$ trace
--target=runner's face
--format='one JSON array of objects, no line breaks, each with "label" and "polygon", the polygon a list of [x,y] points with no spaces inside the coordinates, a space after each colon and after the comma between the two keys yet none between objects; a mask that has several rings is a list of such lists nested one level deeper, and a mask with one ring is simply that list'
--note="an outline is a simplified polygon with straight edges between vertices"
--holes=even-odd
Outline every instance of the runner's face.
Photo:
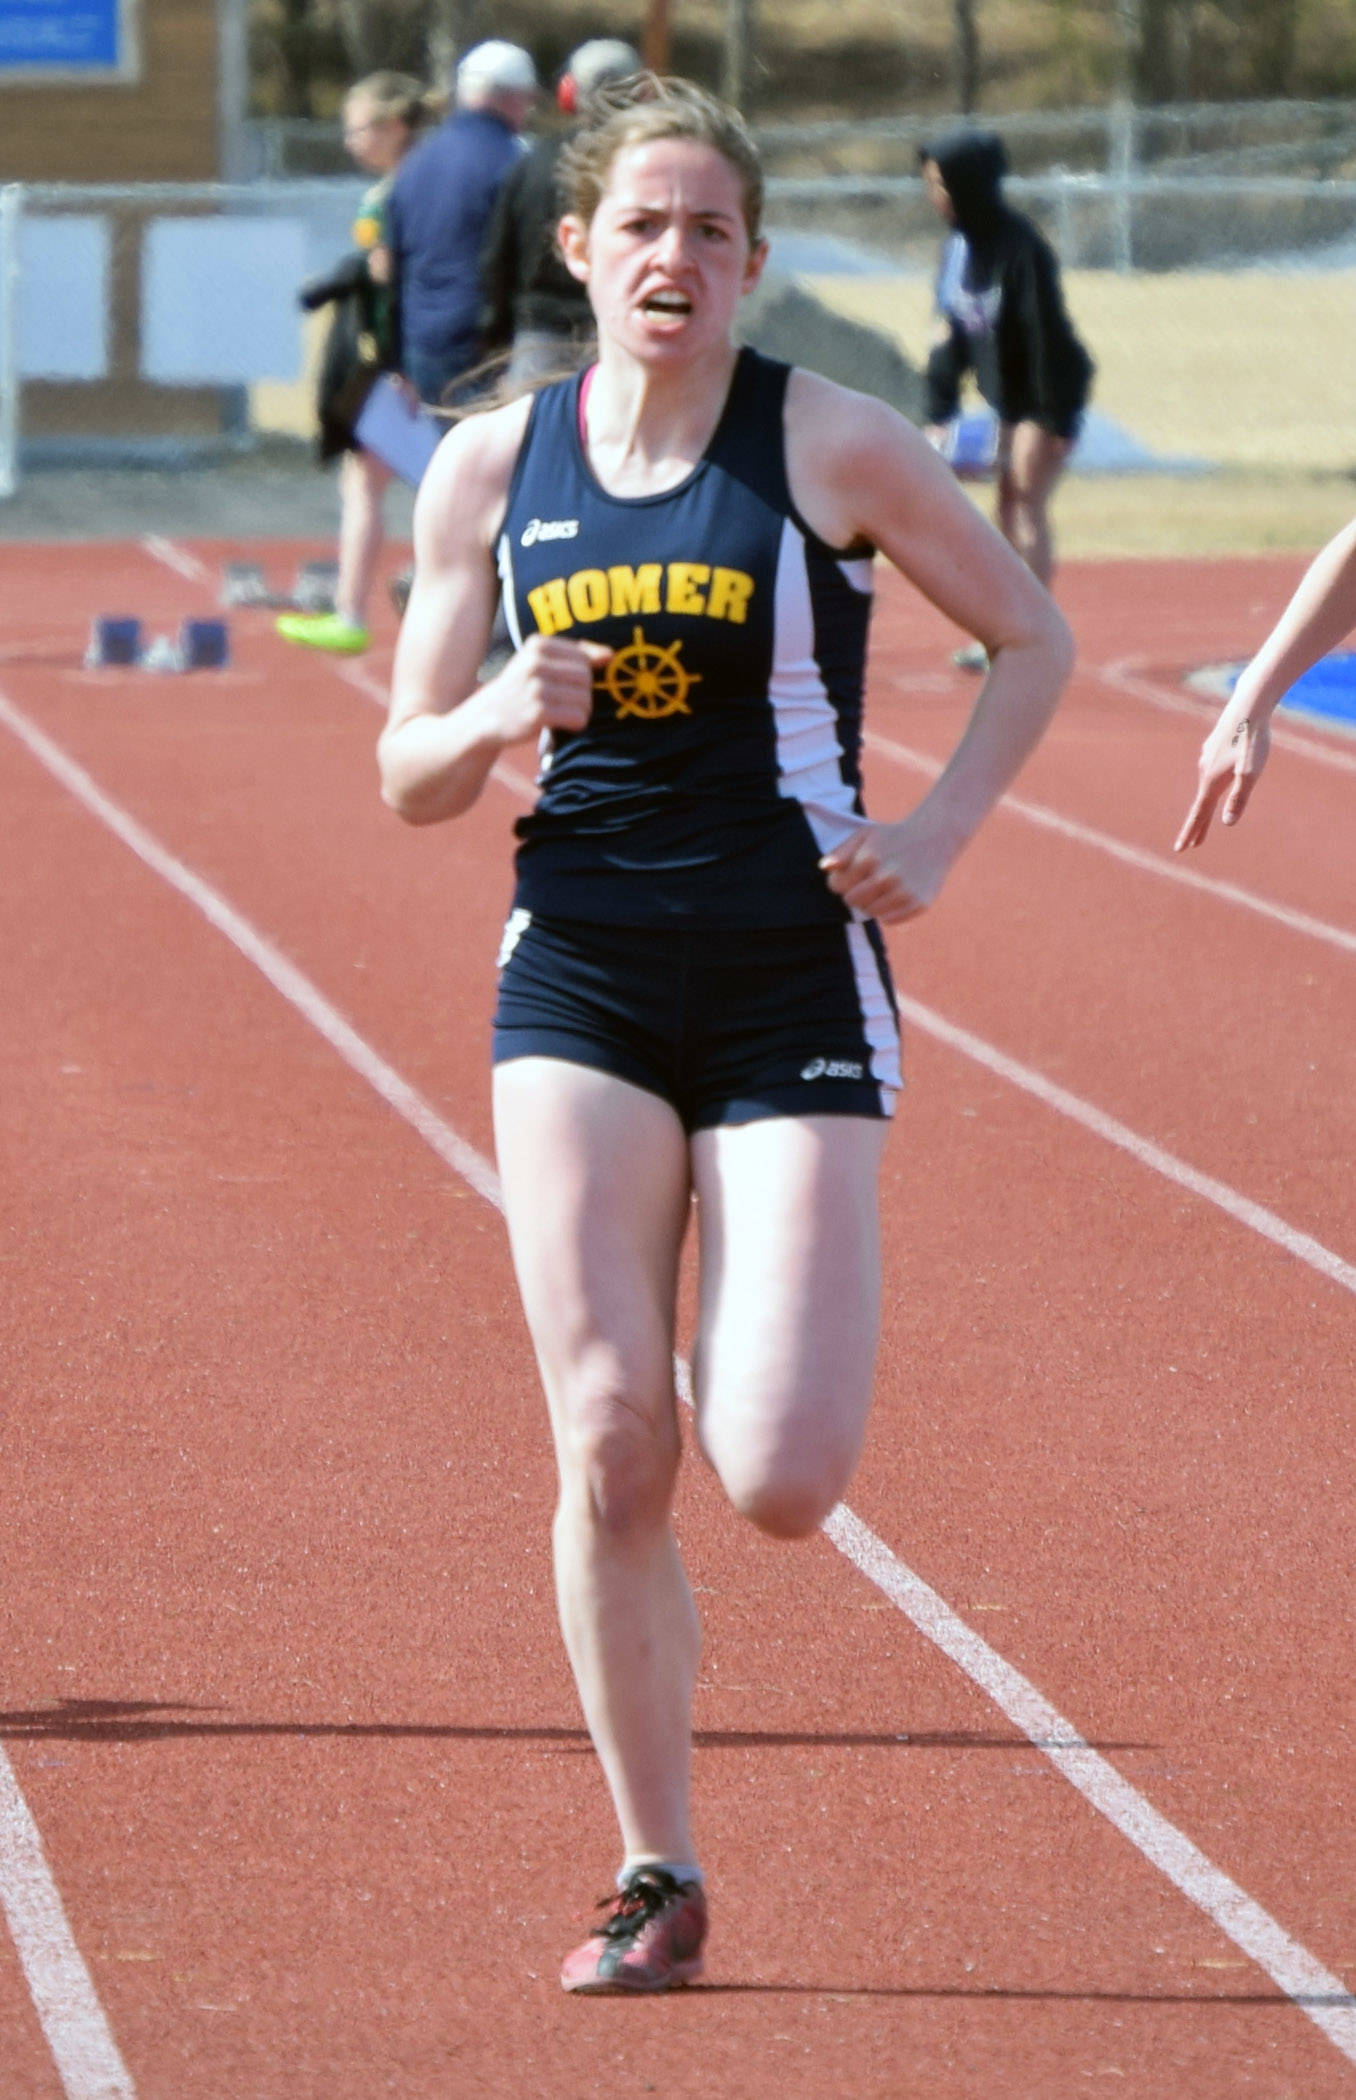
[{"label": "runner's face", "polygon": [[931,160],[925,160],[922,165],[922,172],[929,201],[941,217],[949,224],[955,224],[954,205],[937,163]]},{"label": "runner's face", "polygon": [[562,225],[562,242],[568,267],[587,284],[601,336],[649,363],[677,363],[727,339],[739,298],[758,281],[766,251],[763,241],[751,245],[743,213],[743,186],[738,172],[715,148],[692,140],[662,139],[626,148],[614,158],[602,198],[588,227],[572,216]]}]

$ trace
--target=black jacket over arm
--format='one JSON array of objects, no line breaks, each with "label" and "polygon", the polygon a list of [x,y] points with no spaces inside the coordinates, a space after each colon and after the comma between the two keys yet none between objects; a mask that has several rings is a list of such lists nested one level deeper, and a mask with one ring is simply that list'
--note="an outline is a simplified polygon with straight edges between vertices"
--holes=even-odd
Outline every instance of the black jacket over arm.
[{"label": "black jacket over arm", "polygon": [[560,254],[555,234],[563,209],[557,188],[557,165],[564,137],[557,135],[538,139],[508,175],[499,193],[487,233],[481,261],[483,343],[487,349],[505,348],[519,331],[532,330],[573,338],[592,333],[593,318],[583,286],[569,273]]}]

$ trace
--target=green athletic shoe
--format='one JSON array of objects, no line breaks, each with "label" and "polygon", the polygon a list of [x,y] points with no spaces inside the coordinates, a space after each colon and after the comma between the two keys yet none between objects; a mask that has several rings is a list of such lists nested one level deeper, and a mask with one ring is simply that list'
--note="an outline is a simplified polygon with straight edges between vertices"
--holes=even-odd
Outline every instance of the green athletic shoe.
[{"label": "green athletic shoe", "polygon": [[337,613],[287,613],[280,616],[276,623],[277,632],[287,641],[340,654],[356,654],[366,650],[370,642],[369,628],[342,619]]}]

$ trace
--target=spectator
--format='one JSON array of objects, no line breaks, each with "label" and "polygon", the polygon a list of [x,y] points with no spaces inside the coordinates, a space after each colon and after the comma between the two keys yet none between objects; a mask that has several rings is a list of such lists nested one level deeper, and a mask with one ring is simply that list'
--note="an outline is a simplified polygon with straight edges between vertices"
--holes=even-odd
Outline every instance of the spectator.
[{"label": "spectator", "polygon": [[[1031,221],[1008,206],[1001,191],[1008,160],[1002,140],[990,131],[959,131],[921,149],[920,161],[931,202],[953,230],[943,246],[937,283],[938,335],[927,364],[927,420],[935,443],[958,410],[962,381],[969,371],[1000,421],[996,456],[998,526],[1042,583],[1049,585],[1055,564],[1048,503],[1077,437],[1094,367],[1065,309],[1058,264],[1052,249]],[[969,648],[956,658],[968,668],[983,668],[982,652]]]},{"label": "spectator", "polygon": [[451,386],[477,361],[480,353],[480,256],[497,193],[522,151],[518,137],[533,107],[538,85],[532,59],[522,47],[492,39],[471,49],[457,67],[453,113],[403,163],[391,192],[387,218],[393,265],[394,335],[400,369],[425,403],[440,404]]},{"label": "spectator", "polygon": [[[555,234],[563,209],[558,192],[558,160],[568,134],[559,130],[539,138],[510,172],[498,195],[481,264],[484,291],[483,346],[488,353],[512,348],[505,379],[511,388],[558,376],[575,361],[580,345],[593,339],[594,323],[584,286],[566,269]],[[576,115],[596,90],[639,73],[643,65],[637,50],[620,39],[596,38],[580,46],[567,61],[556,87],[556,105],[568,116]]]},{"label": "spectator", "polygon": [[321,363],[318,391],[319,455],[323,463],[339,456],[340,523],[334,611],[284,614],[277,623],[280,634],[288,641],[348,654],[368,646],[367,603],[384,535],[384,498],[391,476],[386,466],[356,442],[353,426],[374,377],[391,363],[390,308],[390,261],[386,230],[386,207],[396,170],[422,129],[441,109],[416,80],[400,73],[378,72],[355,84],[343,104],[344,142],[356,165],[378,178],[363,195],[353,227],[354,250],[336,270],[302,288],[301,304],[308,310],[332,304],[334,312]]}]

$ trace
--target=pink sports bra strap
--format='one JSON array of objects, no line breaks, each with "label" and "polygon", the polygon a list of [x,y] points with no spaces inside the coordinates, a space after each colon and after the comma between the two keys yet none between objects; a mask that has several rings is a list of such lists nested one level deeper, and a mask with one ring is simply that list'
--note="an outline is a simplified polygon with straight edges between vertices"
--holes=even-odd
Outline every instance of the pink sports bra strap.
[{"label": "pink sports bra strap", "polygon": [[597,370],[596,364],[587,369],[582,378],[578,396],[578,428],[581,444],[586,447],[587,440],[586,425],[586,408],[589,395]]}]

